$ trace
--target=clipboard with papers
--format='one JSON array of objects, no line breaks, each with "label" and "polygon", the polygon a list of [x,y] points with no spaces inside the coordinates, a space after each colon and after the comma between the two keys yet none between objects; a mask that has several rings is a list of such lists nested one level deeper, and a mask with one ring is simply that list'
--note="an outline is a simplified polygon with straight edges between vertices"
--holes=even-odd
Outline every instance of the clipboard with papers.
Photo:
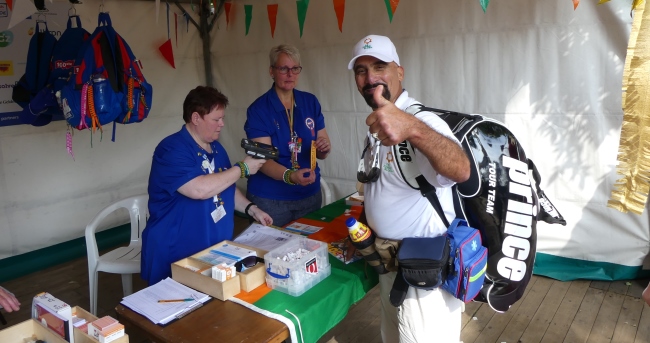
[{"label": "clipboard with papers", "polygon": [[210,296],[204,293],[199,292],[180,283],[171,278],[167,278],[155,284],[123,298],[121,304],[144,316],[156,324],[163,326],[183,317],[203,306],[207,301],[212,300]]}]

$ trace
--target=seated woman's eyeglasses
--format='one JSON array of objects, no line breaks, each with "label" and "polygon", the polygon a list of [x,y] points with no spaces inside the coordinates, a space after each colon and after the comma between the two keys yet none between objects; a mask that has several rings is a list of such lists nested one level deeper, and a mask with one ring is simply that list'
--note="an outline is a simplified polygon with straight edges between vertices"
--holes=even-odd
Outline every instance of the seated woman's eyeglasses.
[{"label": "seated woman's eyeglasses", "polygon": [[283,66],[279,67],[273,66],[274,69],[278,70],[280,74],[286,74],[290,71],[294,74],[298,74],[301,72],[302,68],[301,66],[297,66],[293,67]]},{"label": "seated woman's eyeglasses", "polygon": [[[363,151],[358,167],[357,178],[359,182],[364,183],[374,182],[378,179],[380,171],[379,164],[379,154],[381,145],[381,141],[372,138],[373,143],[371,147],[371,139],[368,137],[366,146]],[[370,152],[366,157],[366,151]]]}]

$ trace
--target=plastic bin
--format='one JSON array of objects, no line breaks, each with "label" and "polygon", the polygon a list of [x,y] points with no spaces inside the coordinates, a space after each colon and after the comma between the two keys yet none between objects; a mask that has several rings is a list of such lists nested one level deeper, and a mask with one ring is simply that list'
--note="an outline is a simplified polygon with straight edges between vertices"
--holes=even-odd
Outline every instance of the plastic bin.
[{"label": "plastic bin", "polygon": [[[264,256],[266,271],[266,283],[268,287],[293,296],[299,296],[331,274],[331,268],[326,243],[301,237],[292,240],[270,251]],[[285,260],[292,255],[296,254],[302,249],[306,252],[297,259]]]}]

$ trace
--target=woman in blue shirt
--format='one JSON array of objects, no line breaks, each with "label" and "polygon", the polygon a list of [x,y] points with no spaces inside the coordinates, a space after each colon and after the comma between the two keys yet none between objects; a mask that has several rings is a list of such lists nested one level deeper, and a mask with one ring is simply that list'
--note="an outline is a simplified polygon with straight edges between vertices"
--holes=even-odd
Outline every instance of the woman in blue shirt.
[{"label": "woman in blue shirt", "polygon": [[295,89],[301,71],[299,50],[289,45],[280,45],[272,48],[269,55],[270,61],[269,73],[274,82],[271,89],[254,101],[247,110],[247,120],[244,128],[249,139],[277,147],[279,151],[278,161],[269,161],[262,166],[259,173],[248,179],[247,196],[272,217],[276,226],[283,226],[321,207],[320,170],[315,159],[325,159],[330,151],[331,147],[320,105],[316,97],[312,94]]},{"label": "woman in blue shirt", "polygon": [[179,131],[163,139],[154,151],[148,187],[149,199],[148,206],[150,215],[142,239],[141,276],[151,285],[171,275],[171,264],[225,240],[233,239],[234,209],[243,212],[264,225],[272,225],[272,218],[244,196],[234,185],[237,180],[256,173],[266,160],[247,157],[232,166],[224,148],[217,140],[224,125],[225,108],[228,103],[227,97],[214,88],[200,86],[189,92],[183,104],[183,117],[185,124]]}]

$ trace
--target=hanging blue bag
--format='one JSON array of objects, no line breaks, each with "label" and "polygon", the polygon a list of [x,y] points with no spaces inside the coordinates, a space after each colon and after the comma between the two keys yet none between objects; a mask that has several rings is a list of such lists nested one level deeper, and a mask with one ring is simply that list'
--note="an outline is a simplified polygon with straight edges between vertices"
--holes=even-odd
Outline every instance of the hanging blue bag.
[{"label": "hanging blue bag", "polygon": [[62,34],[53,50],[51,62],[51,70],[49,83],[52,87],[55,93],[63,88],[72,73],[75,60],[85,41],[90,37],[90,33],[82,28],[80,19],[78,15],[73,15],[68,18],[66,30]]}]

